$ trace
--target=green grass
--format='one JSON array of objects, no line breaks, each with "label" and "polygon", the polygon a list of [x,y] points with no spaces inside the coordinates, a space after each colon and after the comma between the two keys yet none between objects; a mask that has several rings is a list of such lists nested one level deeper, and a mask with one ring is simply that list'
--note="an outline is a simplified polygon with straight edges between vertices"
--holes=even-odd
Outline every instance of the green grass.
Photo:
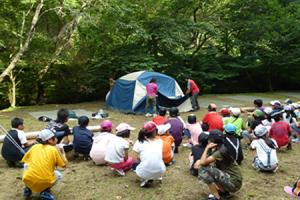
[{"label": "green grass", "polygon": [[[190,176],[188,169],[188,159],[189,149],[181,147],[179,154],[175,155],[176,164],[168,168],[163,180],[162,184],[154,182],[153,186],[149,188],[139,188],[139,179],[132,171],[128,172],[125,177],[119,177],[115,175],[105,166],[95,166],[90,160],[89,162],[74,160],[70,162],[67,168],[62,170],[64,176],[62,182],[54,187],[53,191],[57,199],[70,200],[115,200],[133,200],[137,199],[154,200],[176,199],[181,200],[196,200],[205,198],[208,194],[208,190],[205,184],[198,182],[197,178]],[[245,158],[241,167],[244,181],[242,189],[236,193],[233,199],[239,200],[266,199],[282,200],[290,198],[283,191],[284,185],[291,185],[297,178],[300,173],[299,167],[300,145],[294,145],[292,151],[281,150],[278,154],[280,164],[280,168],[276,174],[270,174],[258,173],[251,168],[252,154],[249,150],[244,150]],[[91,111],[95,111],[100,108],[104,108],[104,102],[97,101],[77,104],[59,105],[54,104],[38,106],[19,107],[13,110],[0,111],[0,124],[9,129],[11,118],[18,116],[24,118],[25,124],[25,131],[36,131],[42,129],[46,124],[38,121],[29,115],[28,112],[35,111],[52,110],[64,107],[70,109],[85,109]],[[22,173],[22,169],[11,169],[7,168],[5,161],[0,157],[0,176],[2,181],[0,183],[0,199],[22,199],[22,192],[23,184],[21,180]],[[249,101],[230,99],[233,94],[227,95],[208,95],[199,97],[199,101],[203,103],[212,102],[216,100],[236,105],[251,106],[253,100],[252,96],[259,96],[277,99],[284,99],[289,96],[275,96],[271,93],[254,93],[241,95],[249,95]],[[136,140],[137,136],[138,130],[148,118],[140,115],[128,115],[110,110],[104,109],[110,113],[110,118],[113,122],[115,126],[121,122],[127,122],[138,129],[133,131],[130,139]],[[201,119],[206,110],[202,107],[200,111],[196,113],[198,119]],[[101,120],[91,120],[90,125],[98,125]],[[72,128],[77,123],[72,121],[68,123]],[[183,113],[182,116],[185,120],[189,113]]]}]

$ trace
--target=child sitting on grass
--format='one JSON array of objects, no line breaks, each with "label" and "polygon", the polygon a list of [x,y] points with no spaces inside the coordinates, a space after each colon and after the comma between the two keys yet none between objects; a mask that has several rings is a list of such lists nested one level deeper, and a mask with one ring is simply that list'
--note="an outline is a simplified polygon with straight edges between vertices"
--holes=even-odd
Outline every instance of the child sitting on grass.
[{"label": "child sitting on grass", "polygon": [[190,146],[190,147],[194,145],[198,144],[198,138],[202,130],[200,123],[198,122],[197,121],[196,115],[192,114],[191,113],[188,117],[188,122],[186,127],[188,130],[190,134],[190,139],[188,144],[184,144],[184,146]]},{"label": "child sitting on grass", "polygon": [[280,110],[275,110],[271,113],[271,117],[276,121],[271,125],[271,128],[269,132],[269,136],[275,140],[278,146],[278,148],[280,148],[284,146],[287,146],[287,149],[290,150],[292,149],[291,134],[291,129],[290,125],[282,120],[283,118],[282,113],[284,113]]},{"label": "child sitting on grass", "polygon": [[276,152],[277,144],[275,140],[273,139],[269,139],[267,136],[268,131],[266,127],[262,125],[259,125],[255,128],[254,133],[257,139],[254,139],[251,144],[251,149],[255,151],[256,155],[255,156],[252,165],[256,170],[266,172],[271,172],[276,170],[278,166],[278,161]]},{"label": "child sitting on grass", "polygon": [[58,166],[61,167],[65,167],[67,163],[67,158],[66,160],[65,154],[62,148],[60,149],[56,148],[57,140],[54,133],[48,129],[43,129],[38,136],[38,137],[42,143],[34,145],[25,155],[22,160],[24,164],[24,171],[22,179],[25,185],[24,192],[24,197],[29,198],[32,194],[32,192],[40,192],[40,198],[43,200],[55,200],[54,196],[51,194],[50,189],[54,184],[61,180],[62,176],[60,172],[54,169]]},{"label": "child sitting on grass", "polygon": [[[27,142],[26,136],[24,132],[24,128],[23,119],[19,118],[16,117],[11,120],[11,129],[5,137],[4,139],[1,153],[3,157],[6,161],[9,167],[21,167],[22,169],[23,165],[19,162],[23,157],[25,152],[28,151],[29,147],[32,145]],[[16,142],[16,144],[13,143]]]},{"label": "child sitting on grass", "polygon": [[166,117],[167,110],[165,108],[161,107],[159,109],[159,115],[156,116],[152,118],[152,121],[157,125],[165,124],[165,123],[167,120],[167,115]]},{"label": "child sitting on grass", "polygon": [[162,157],[163,145],[163,141],[156,137],[157,132],[157,128],[155,123],[151,121],[144,124],[143,128],[139,131],[138,139],[135,143],[133,147],[133,151],[137,153],[136,158],[141,162],[137,166],[135,170],[136,173],[141,179],[140,187],[146,187],[150,181],[155,180],[162,180],[162,175],[166,172],[166,167],[163,161]]},{"label": "child sitting on grass", "polygon": [[202,132],[198,137],[198,144],[197,144],[192,147],[192,151],[189,157],[190,167],[190,171],[191,175],[196,176],[198,176],[198,169],[194,168],[194,163],[195,165],[196,161],[200,159],[205,149],[207,144],[208,144],[208,135],[209,133]]},{"label": "child sitting on grass", "polygon": [[72,132],[74,136],[73,141],[75,153],[76,158],[78,155],[79,154],[83,154],[84,158],[84,160],[89,160],[89,154],[92,147],[93,139],[92,140],[93,134],[93,133],[85,127],[87,127],[89,123],[89,118],[86,116],[82,116],[78,118],[78,122],[79,126],[74,127]]},{"label": "child sitting on grass", "polygon": [[132,127],[128,124],[124,123],[120,123],[116,128],[116,136],[118,137],[112,137],[112,138],[108,145],[105,157],[105,161],[109,163],[109,166],[121,176],[125,176],[125,171],[130,170],[134,162],[133,158],[128,156],[129,145],[129,141],[128,141],[124,138],[129,138],[130,136],[130,131],[134,130],[136,129]]},{"label": "child sitting on grass", "polygon": [[174,144],[174,139],[170,133],[169,131],[171,127],[172,126],[168,123],[163,125],[159,125],[157,126],[158,132],[158,136],[163,142],[163,160],[165,164],[167,166],[172,164],[174,160],[173,159],[174,154],[173,150],[175,145]]},{"label": "child sitting on grass", "polygon": [[170,112],[170,116],[168,121],[166,122],[171,124],[170,132],[173,137],[175,141],[175,148],[174,153],[178,153],[178,149],[182,141],[182,137],[184,126],[180,119],[178,117],[178,112],[179,112],[177,108],[176,107],[172,107],[169,112]]},{"label": "child sitting on grass", "polygon": [[112,129],[113,125],[111,121],[109,120],[105,120],[100,123],[101,131],[100,129],[100,134],[94,137],[93,138],[93,144],[90,152],[90,156],[96,165],[101,165],[106,164],[105,157],[108,145],[112,138],[117,136],[112,134]]}]

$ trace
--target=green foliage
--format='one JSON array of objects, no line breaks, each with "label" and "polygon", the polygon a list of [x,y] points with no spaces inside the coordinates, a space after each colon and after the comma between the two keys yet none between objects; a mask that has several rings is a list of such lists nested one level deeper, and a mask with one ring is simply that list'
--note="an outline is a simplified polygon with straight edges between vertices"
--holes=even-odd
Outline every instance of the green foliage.
[{"label": "green foliage", "polygon": [[[28,50],[17,67],[17,71],[21,71],[18,79],[21,83],[18,89],[17,101],[19,105],[34,104],[38,103],[41,94],[45,102],[75,102],[97,98],[105,95],[108,89],[108,77],[116,79],[125,74],[139,70],[152,70],[168,74],[177,79],[181,85],[185,85],[182,78],[187,76],[192,78],[199,83],[203,92],[227,92],[264,91],[276,89],[299,89],[300,61],[300,5],[298,1],[276,0],[263,1],[257,0],[148,0],[141,1],[131,0],[91,1],[85,0],[67,0],[60,2],[51,0],[46,2],[33,39]],[[26,17],[23,36],[20,34],[23,16],[30,9],[32,1],[15,1],[3,0],[0,7],[0,72],[4,70],[24,39],[30,26],[30,21],[33,15],[34,7]],[[39,80],[39,71],[49,62],[58,46],[60,30],[79,10],[83,2],[93,2],[85,12],[78,28],[67,47],[56,60],[43,80]],[[0,86],[0,99],[4,106],[8,105],[7,94],[9,78]]]}]

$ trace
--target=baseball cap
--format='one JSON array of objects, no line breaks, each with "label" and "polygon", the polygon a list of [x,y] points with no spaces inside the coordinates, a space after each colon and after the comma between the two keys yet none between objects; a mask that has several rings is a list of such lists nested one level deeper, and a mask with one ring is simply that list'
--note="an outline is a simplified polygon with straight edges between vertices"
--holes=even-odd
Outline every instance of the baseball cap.
[{"label": "baseball cap", "polygon": [[156,130],[157,128],[156,124],[152,121],[149,121],[145,123],[143,127],[144,130],[148,132],[152,132]]},{"label": "baseball cap", "polygon": [[125,123],[121,123],[116,127],[116,131],[117,133],[127,130],[135,130],[135,128],[130,126],[129,124]]},{"label": "baseball cap", "polygon": [[270,101],[270,103],[273,107],[274,106],[276,105],[281,106],[281,104],[279,100],[272,100],[274,101]]},{"label": "baseball cap", "polygon": [[231,113],[235,116],[236,116],[240,115],[241,111],[241,109],[239,108],[230,108]]},{"label": "baseball cap", "polygon": [[227,108],[222,108],[220,111],[221,114],[224,115],[230,115],[230,110]]},{"label": "baseball cap", "polygon": [[163,135],[164,134],[171,128],[171,124],[169,123],[161,125],[159,125],[157,126],[158,132],[159,135]]},{"label": "baseball cap", "polygon": [[254,130],[254,135],[257,137],[261,137],[267,134],[268,131],[266,127],[261,124],[259,124]]},{"label": "baseball cap", "polygon": [[228,134],[235,134],[236,132],[236,126],[234,124],[228,123],[230,124],[226,124],[224,127],[225,132]]},{"label": "baseball cap", "polygon": [[111,130],[113,125],[111,121],[109,120],[105,120],[100,123],[101,130],[109,130],[110,131]]},{"label": "baseball cap", "polygon": [[210,132],[208,136],[208,141],[210,141],[217,144],[222,144],[224,141],[224,137],[223,133],[219,130],[218,129],[214,129],[211,131]]},{"label": "baseball cap", "polygon": [[56,135],[49,129],[44,129],[38,134],[38,138],[42,139],[41,140],[45,142],[46,141],[50,139]]}]

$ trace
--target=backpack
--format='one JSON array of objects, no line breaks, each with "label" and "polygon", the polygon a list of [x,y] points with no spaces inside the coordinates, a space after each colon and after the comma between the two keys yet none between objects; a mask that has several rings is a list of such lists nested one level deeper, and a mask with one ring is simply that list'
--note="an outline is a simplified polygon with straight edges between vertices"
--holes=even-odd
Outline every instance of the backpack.
[{"label": "backpack", "polygon": [[300,195],[300,177],[295,183],[292,189],[292,191],[294,194],[295,195],[299,197]]}]

